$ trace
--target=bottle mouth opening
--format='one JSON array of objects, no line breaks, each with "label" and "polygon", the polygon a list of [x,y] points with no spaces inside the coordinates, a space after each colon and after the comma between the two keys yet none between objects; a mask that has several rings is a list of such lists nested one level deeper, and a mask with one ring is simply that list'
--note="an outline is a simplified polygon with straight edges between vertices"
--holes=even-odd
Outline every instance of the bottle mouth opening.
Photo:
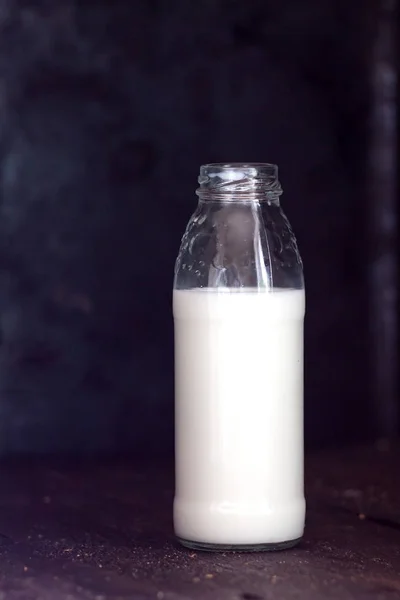
[{"label": "bottle mouth opening", "polygon": [[278,179],[278,169],[277,165],[268,163],[252,163],[210,163],[201,166],[198,181],[200,186],[196,193],[201,197],[225,197],[234,194],[258,196],[266,196],[270,198],[277,197],[282,193],[282,189]]}]

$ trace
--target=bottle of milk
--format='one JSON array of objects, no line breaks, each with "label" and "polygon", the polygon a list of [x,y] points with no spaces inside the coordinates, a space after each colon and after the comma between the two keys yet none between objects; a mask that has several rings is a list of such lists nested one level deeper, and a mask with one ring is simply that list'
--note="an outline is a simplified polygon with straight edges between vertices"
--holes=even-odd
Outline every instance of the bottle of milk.
[{"label": "bottle of milk", "polygon": [[177,537],[184,546],[200,550],[277,550],[294,546],[303,536],[305,513],[303,477],[303,328],[305,300],[302,264],[294,235],[280,205],[281,188],[276,165],[261,163],[235,163],[231,164],[208,164],[201,167],[197,193],[199,202],[184,234],[176,263],[173,296],[175,336],[176,489],[174,503],[174,526]]}]

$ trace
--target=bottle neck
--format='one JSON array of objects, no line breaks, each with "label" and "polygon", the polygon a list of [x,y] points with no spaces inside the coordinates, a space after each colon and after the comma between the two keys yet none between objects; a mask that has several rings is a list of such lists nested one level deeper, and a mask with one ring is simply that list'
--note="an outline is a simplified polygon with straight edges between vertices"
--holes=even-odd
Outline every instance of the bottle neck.
[{"label": "bottle neck", "polygon": [[198,195],[200,204],[207,203],[215,203],[223,205],[226,204],[254,204],[265,203],[269,205],[278,206],[280,205],[280,200],[278,196],[273,196],[273,195],[260,192],[258,193],[251,193],[241,194],[237,193],[227,194],[204,194],[196,190],[196,194]]},{"label": "bottle neck", "polygon": [[228,164],[216,163],[201,166],[198,181],[200,185],[196,192],[201,201],[228,203],[247,203],[264,201],[270,204],[279,205],[279,197],[282,191],[277,174],[277,166],[264,163],[234,163]]}]

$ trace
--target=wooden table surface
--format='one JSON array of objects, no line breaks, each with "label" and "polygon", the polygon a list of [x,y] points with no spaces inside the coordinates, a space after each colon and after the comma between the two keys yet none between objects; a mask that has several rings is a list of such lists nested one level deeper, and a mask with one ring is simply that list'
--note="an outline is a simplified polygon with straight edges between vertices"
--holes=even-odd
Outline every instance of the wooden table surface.
[{"label": "wooden table surface", "polygon": [[47,463],[3,463],[0,468],[0,600],[95,600],[118,599],[143,600],[178,600],[204,598],[220,600],[302,600],[393,599],[400,598],[400,448],[381,443],[373,447],[350,449],[310,456],[307,461],[307,489],[308,513],[305,539],[297,549],[273,554],[214,554],[190,552],[176,545],[172,535],[171,512],[173,481],[171,468],[157,466],[137,467],[119,462],[75,464]]}]

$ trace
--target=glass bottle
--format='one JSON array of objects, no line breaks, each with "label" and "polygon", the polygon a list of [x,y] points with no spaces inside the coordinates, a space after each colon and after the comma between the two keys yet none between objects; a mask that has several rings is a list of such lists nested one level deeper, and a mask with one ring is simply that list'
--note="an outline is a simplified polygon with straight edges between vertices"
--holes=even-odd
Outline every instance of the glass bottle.
[{"label": "glass bottle", "polygon": [[295,545],[303,535],[305,512],[303,476],[303,328],[305,301],[302,263],[291,227],[280,206],[281,190],[275,165],[261,163],[205,164],[200,170],[197,207],[187,226],[176,263],[173,296],[175,343],[176,486],[174,504],[174,528],[179,541],[189,548],[208,550],[278,550]]}]

